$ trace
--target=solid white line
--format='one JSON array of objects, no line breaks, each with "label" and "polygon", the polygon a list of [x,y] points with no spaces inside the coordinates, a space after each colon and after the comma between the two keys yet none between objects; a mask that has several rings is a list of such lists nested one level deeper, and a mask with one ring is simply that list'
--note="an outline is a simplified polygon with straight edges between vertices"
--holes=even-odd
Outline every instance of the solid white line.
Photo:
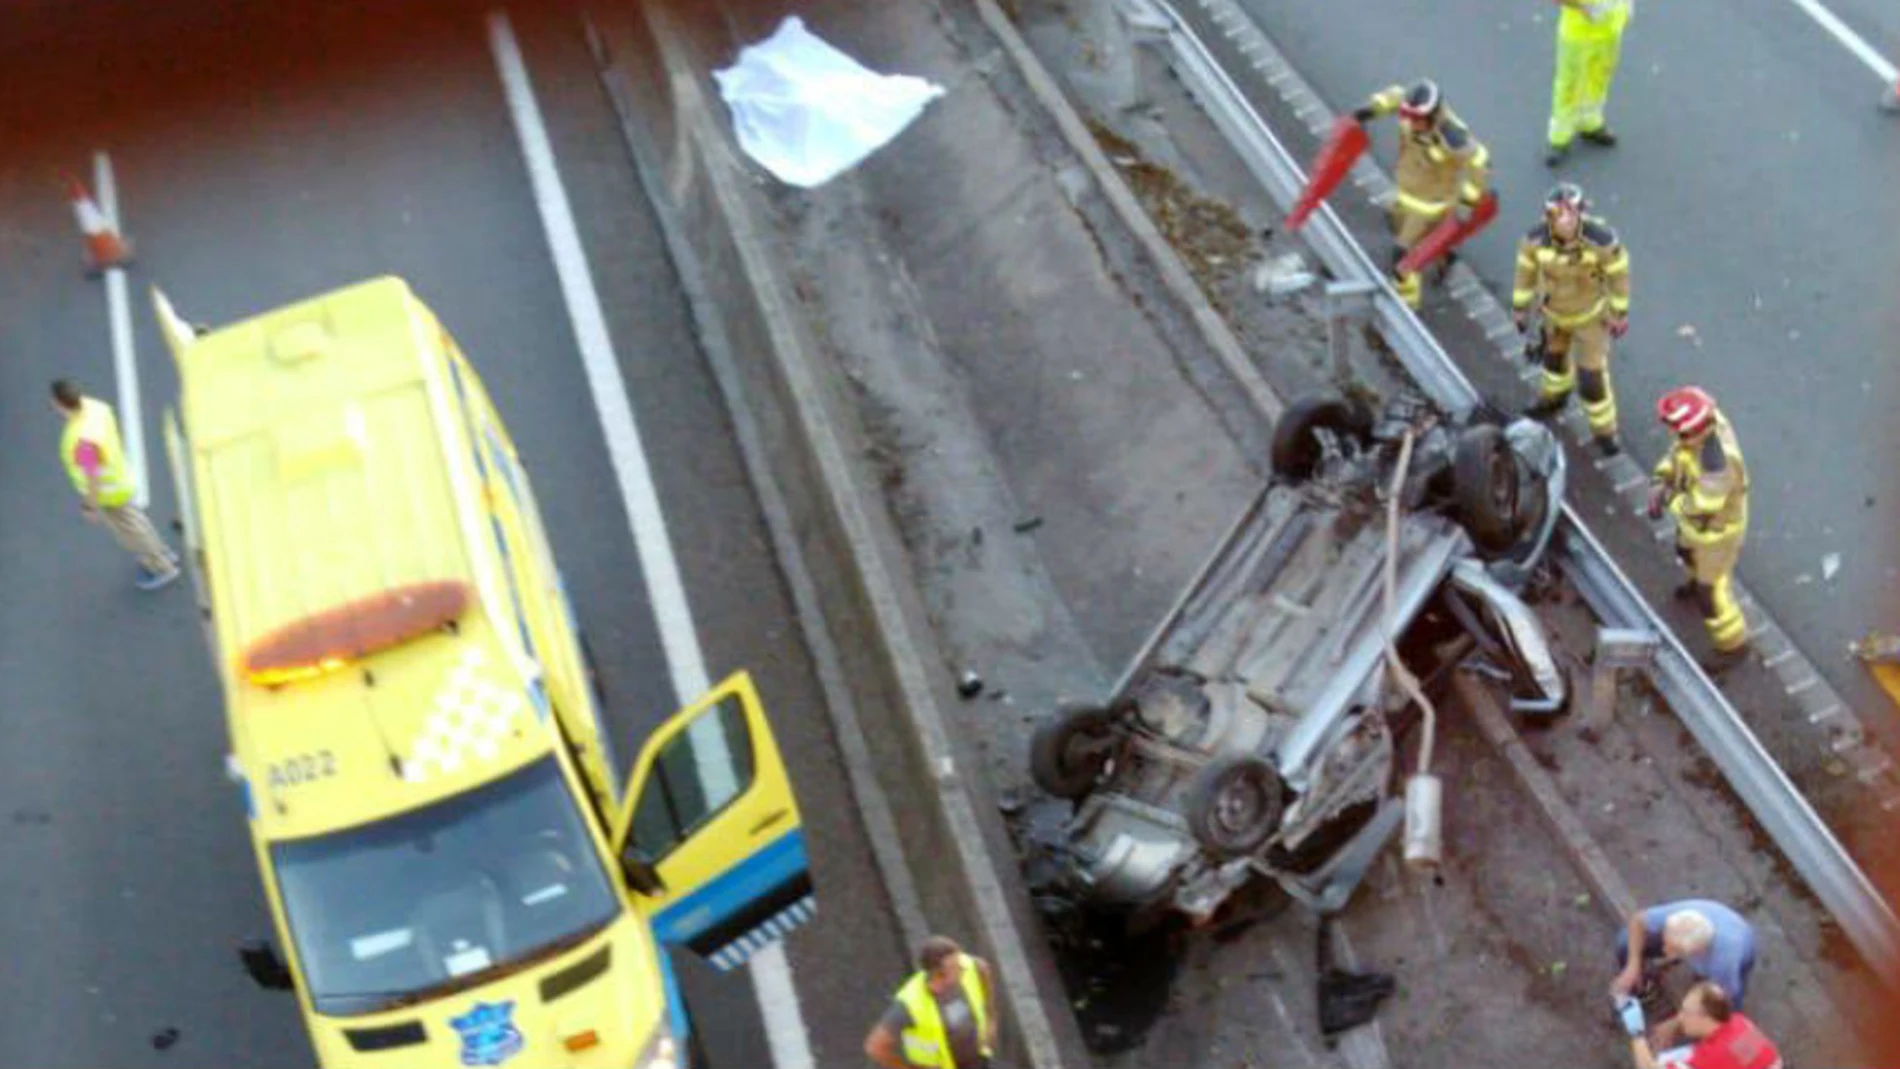
[{"label": "solid white line", "polygon": [[[111,268],[104,272],[109,318],[109,327],[118,391],[117,413],[127,460],[134,482],[134,504],[141,509],[147,507],[149,499],[139,384],[132,331],[127,280],[123,268]],[[113,231],[123,236],[111,163],[103,151],[94,153],[94,182],[101,211]]]},{"label": "solid white line", "polygon": [[1791,0],[1882,79],[1883,83],[1891,87],[1900,77],[1900,69],[1881,55],[1862,37],[1817,0]]},{"label": "solid white line", "polygon": [[[489,38],[572,325],[632,531],[633,538],[676,693],[682,701],[691,701],[710,687],[688,601],[624,381],[611,343],[600,303],[519,46],[505,13],[495,10],[488,18]],[[751,972],[773,1062],[777,1069],[814,1069],[815,1063],[799,1000],[782,944],[775,944],[751,958]],[[705,721],[718,730],[717,717]]]}]

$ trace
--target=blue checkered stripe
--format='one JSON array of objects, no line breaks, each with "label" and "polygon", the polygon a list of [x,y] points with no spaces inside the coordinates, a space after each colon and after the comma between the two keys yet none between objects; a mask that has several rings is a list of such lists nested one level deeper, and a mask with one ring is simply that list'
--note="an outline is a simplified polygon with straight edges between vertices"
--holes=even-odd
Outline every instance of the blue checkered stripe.
[{"label": "blue checkered stripe", "polygon": [[817,906],[815,895],[806,894],[709,957],[711,964],[720,971],[730,971],[744,964],[756,953],[812,920],[816,916]]}]

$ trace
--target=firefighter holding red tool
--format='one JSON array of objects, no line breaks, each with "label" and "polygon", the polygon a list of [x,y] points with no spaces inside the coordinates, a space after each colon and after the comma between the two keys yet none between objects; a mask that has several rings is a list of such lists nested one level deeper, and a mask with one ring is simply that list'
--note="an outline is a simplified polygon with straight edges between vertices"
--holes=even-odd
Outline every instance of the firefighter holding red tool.
[{"label": "firefighter holding red tool", "polygon": [[1688,580],[1676,593],[1699,605],[1715,655],[1703,661],[1705,669],[1721,671],[1742,659],[1748,644],[1745,616],[1731,589],[1731,578],[1747,531],[1749,478],[1737,436],[1711,396],[1699,387],[1685,386],[1666,392],[1659,400],[1656,414],[1672,435],[1671,447],[1653,470],[1648,513],[1653,520],[1672,514],[1676,520],[1677,552],[1688,572]]},{"label": "firefighter holding red tool", "polygon": [[1540,303],[1542,326],[1528,351],[1537,354],[1542,362],[1541,401],[1529,413],[1540,418],[1555,414],[1577,390],[1594,440],[1606,456],[1619,453],[1617,412],[1609,366],[1612,338],[1621,338],[1627,329],[1630,296],[1629,257],[1614,231],[1603,220],[1587,215],[1589,204],[1581,187],[1567,182],[1555,186],[1545,198],[1544,220],[1519,242],[1511,304],[1518,330],[1526,331],[1534,299]]},{"label": "firefighter holding red tool", "polygon": [[[1354,126],[1397,112],[1401,127],[1396,173],[1397,193],[1388,213],[1394,235],[1393,282],[1400,297],[1412,308],[1420,307],[1420,270],[1483,227],[1496,213],[1495,198],[1487,192],[1489,152],[1445,104],[1439,87],[1431,80],[1421,80],[1409,87],[1396,85],[1376,93],[1351,116]],[[1315,173],[1313,183],[1321,199],[1343,176],[1353,159],[1326,160],[1337,173]],[[1343,119],[1335,138],[1351,139]],[[1364,146],[1363,130],[1355,141]]]}]

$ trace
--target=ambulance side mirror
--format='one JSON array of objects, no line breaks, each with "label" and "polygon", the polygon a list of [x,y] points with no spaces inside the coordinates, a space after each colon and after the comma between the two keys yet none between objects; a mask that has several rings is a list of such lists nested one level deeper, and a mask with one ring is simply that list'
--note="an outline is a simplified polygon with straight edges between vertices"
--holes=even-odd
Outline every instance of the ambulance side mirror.
[{"label": "ambulance side mirror", "polygon": [[630,845],[622,852],[621,865],[627,886],[639,894],[651,896],[666,893],[665,883],[658,873],[656,864],[647,853]]},{"label": "ambulance side mirror", "polygon": [[260,940],[248,940],[239,945],[238,954],[245,972],[259,987],[268,990],[290,990],[293,985],[292,977],[284,962],[267,942]]}]

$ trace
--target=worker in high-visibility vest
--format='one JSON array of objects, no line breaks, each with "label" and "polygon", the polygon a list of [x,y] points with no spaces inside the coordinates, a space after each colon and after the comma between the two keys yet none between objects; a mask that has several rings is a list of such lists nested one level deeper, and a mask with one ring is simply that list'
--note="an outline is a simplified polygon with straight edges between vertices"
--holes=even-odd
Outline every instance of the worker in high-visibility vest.
[{"label": "worker in high-visibility vest", "polygon": [[866,1038],[864,1054],[884,1069],[987,1069],[996,1046],[997,1024],[990,967],[984,960],[965,953],[953,940],[935,935],[924,942],[917,955],[918,970],[899,989],[892,1004]]},{"label": "worker in high-visibility vest", "polygon": [[114,413],[105,402],[86,396],[74,382],[63,379],[51,383],[52,406],[66,421],[59,448],[62,461],[72,485],[81,498],[82,513],[88,521],[105,524],[121,547],[135,556],[141,569],[135,585],[152,591],[170,584],[181,575],[178,562],[141,509],[133,502],[134,487]]},{"label": "worker in high-visibility vest", "polygon": [[1665,393],[1658,402],[1658,416],[1674,437],[1672,446],[1654,469],[1649,505],[1650,518],[1660,519],[1665,512],[1676,517],[1677,551],[1689,572],[1689,580],[1676,594],[1693,599],[1700,609],[1716,656],[1707,667],[1722,668],[1739,659],[1747,644],[1746,622],[1730,583],[1745,536],[1748,518],[1748,476],[1737,436],[1708,393],[1695,386],[1684,386]]},{"label": "worker in high-visibility vest", "polygon": [[1408,251],[1454,210],[1464,218],[1483,202],[1488,183],[1488,152],[1444,102],[1438,85],[1425,79],[1408,88],[1398,84],[1376,93],[1353,114],[1361,124],[1396,111],[1400,118],[1400,137],[1395,179],[1398,190],[1389,210],[1389,223],[1396,241],[1392,256],[1394,287],[1406,304],[1415,309],[1422,303],[1421,280],[1417,272],[1401,272],[1397,267]]},{"label": "worker in high-visibility vest", "polygon": [[1531,414],[1541,417],[1558,412],[1574,391],[1579,392],[1592,435],[1606,456],[1619,453],[1617,411],[1609,367],[1612,341],[1627,332],[1630,300],[1629,255],[1614,231],[1604,220],[1588,214],[1589,202],[1580,186],[1564,181],[1546,196],[1543,221],[1519,242],[1512,295],[1514,322],[1520,331],[1527,330],[1535,301],[1543,319],[1536,348],[1543,360],[1540,399]]},{"label": "worker in high-visibility vest", "polygon": [[1604,110],[1620,57],[1623,32],[1633,13],[1633,0],[1553,0],[1560,6],[1546,163],[1554,168],[1565,160],[1576,137],[1604,147],[1615,146],[1617,139],[1606,123]]}]

